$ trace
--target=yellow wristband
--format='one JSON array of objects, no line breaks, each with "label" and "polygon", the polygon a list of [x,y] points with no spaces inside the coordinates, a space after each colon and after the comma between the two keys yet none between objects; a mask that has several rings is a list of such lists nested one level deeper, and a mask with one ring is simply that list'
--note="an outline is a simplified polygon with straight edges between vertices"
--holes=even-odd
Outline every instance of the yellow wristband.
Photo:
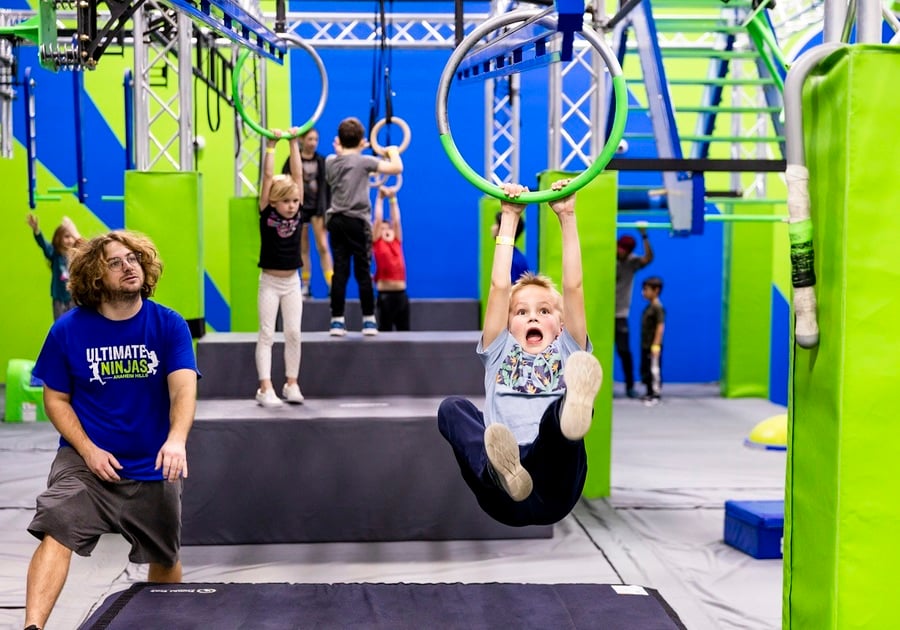
[{"label": "yellow wristband", "polygon": [[391,197],[390,199],[389,197],[389,202],[391,205],[395,205],[397,204],[397,200],[395,197]]},{"label": "yellow wristband", "polygon": [[497,245],[502,245],[515,246],[515,239],[511,237],[505,236],[497,236],[495,240]]},{"label": "yellow wristband", "polygon": [[657,350],[655,351],[661,350],[661,346],[657,344],[653,344],[652,346],[651,344],[651,350]]},{"label": "yellow wristband", "polygon": [[267,147],[265,151],[266,151],[267,154],[274,154],[276,151],[277,150],[273,147]]}]

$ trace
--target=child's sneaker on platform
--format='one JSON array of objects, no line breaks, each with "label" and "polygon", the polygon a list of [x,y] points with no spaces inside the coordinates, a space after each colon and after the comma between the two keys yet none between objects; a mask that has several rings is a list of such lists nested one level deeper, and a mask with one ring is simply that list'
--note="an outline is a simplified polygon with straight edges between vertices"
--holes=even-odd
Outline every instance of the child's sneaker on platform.
[{"label": "child's sneaker on platform", "polygon": [[602,382],[602,369],[599,362],[591,353],[580,351],[572,354],[568,359],[564,367],[564,378],[566,385],[566,392],[560,415],[560,429],[564,437],[573,441],[583,438],[590,428],[593,411],[593,403]]},{"label": "child's sneaker on platform", "polygon": [[256,395],[256,400],[259,405],[269,408],[283,406],[283,401],[279,398],[273,389],[268,389],[264,391],[258,389]]},{"label": "child's sneaker on platform", "polygon": [[524,500],[532,493],[533,483],[531,476],[521,463],[518,444],[513,434],[507,426],[499,424],[492,424],[485,429],[484,442],[489,464],[495,474],[500,485],[507,494],[515,501],[519,502]]},{"label": "child's sneaker on platform", "polygon": [[331,336],[342,337],[346,335],[346,327],[343,319],[340,320],[336,319],[332,319],[330,324],[330,328],[329,333]]},{"label": "child's sneaker on platform", "polygon": [[289,403],[296,404],[301,404],[304,402],[304,398],[297,383],[284,384],[282,393],[284,400]]},{"label": "child's sneaker on platform", "polygon": [[368,319],[364,318],[362,325],[362,334],[366,336],[374,336],[378,334],[378,329],[377,324],[374,318]]}]

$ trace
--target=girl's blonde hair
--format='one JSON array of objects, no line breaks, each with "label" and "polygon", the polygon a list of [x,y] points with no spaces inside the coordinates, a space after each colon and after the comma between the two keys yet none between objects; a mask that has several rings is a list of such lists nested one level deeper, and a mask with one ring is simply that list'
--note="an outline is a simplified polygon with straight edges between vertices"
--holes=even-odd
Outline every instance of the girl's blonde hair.
[{"label": "girl's blonde hair", "polygon": [[269,192],[269,202],[272,203],[286,199],[290,197],[299,195],[299,188],[296,181],[289,175],[280,174],[273,177],[271,186]]},{"label": "girl's blonde hair", "polygon": [[563,309],[563,303],[562,296],[556,287],[552,279],[547,276],[530,272],[525,272],[520,277],[513,285],[510,295],[510,310],[512,307],[516,294],[526,286],[537,286],[548,290],[553,294],[557,309],[562,315]]}]

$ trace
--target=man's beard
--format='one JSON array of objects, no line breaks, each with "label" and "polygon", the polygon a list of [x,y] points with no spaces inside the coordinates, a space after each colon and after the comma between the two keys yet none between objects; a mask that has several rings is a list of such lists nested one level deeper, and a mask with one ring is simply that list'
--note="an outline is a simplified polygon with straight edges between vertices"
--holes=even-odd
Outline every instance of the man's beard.
[{"label": "man's beard", "polygon": [[114,290],[106,288],[104,292],[105,301],[112,304],[119,304],[126,305],[136,303],[141,297],[142,287],[136,290],[126,290],[116,289]]}]

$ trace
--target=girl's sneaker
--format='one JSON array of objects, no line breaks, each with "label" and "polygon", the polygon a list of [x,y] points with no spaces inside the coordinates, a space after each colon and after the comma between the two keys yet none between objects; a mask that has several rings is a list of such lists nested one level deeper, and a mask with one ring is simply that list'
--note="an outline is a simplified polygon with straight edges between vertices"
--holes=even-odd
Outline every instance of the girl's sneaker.
[{"label": "girl's sneaker", "polygon": [[304,402],[304,398],[297,383],[293,383],[289,384],[285,384],[282,393],[283,397],[286,402],[294,404],[301,404]]},{"label": "girl's sneaker", "polygon": [[259,405],[267,408],[283,406],[283,401],[279,398],[273,389],[268,389],[264,392],[258,389],[256,395],[256,400]]}]

